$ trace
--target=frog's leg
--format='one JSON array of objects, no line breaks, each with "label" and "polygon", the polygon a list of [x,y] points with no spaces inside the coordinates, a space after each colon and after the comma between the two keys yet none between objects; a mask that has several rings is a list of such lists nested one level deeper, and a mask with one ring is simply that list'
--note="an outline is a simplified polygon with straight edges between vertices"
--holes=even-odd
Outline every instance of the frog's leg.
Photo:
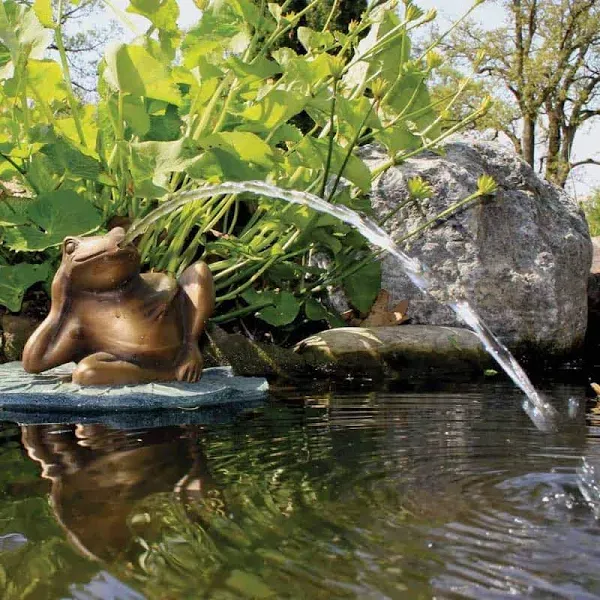
[{"label": "frog's leg", "polygon": [[182,306],[183,344],[176,370],[176,380],[192,382],[199,380],[201,375],[203,362],[198,345],[198,340],[204,329],[207,321],[213,313],[215,302],[215,294],[212,274],[206,263],[199,261],[187,268],[178,279],[179,285],[182,291],[180,295]]},{"label": "frog's leg", "polygon": [[79,362],[72,375],[72,382],[81,385],[120,385],[146,383],[154,381],[169,381],[175,378],[174,370],[170,369],[163,370],[144,368],[132,363],[122,360],[111,354],[104,352],[99,352],[88,356]]}]

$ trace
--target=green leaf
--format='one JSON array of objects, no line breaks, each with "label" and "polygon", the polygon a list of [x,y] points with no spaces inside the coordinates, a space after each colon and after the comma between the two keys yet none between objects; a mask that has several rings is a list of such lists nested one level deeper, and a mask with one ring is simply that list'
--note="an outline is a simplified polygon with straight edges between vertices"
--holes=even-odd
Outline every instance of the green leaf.
[{"label": "green leaf", "polygon": [[218,148],[205,151],[199,159],[192,165],[186,169],[187,174],[194,179],[216,182],[229,180],[234,181],[244,181],[253,180],[264,176],[264,169],[257,170],[252,168],[246,161],[241,160],[237,154]]},{"label": "green leaf", "polygon": [[[350,89],[362,88],[375,75],[391,85],[396,81],[403,66],[410,58],[410,41],[408,35],[399,28],[394,35],[389,33],[401,24],[401,18],[393,11],[380,8],[375,16],[374,21],[367,36],[359,43],[353,60],[354,66],[349,69],[343,80],[345,85]],[[389,34],[387,42],[383,48],[378,45],[382,39]],[[374,53],[370,52],[377,47],[381,48]],[[356,60],[365,56],[366,60]]]},{"label": "green leaf", "polygon": [[238,78],[253,81],[261,81],[268,78],[274,77],[282,72],[281,68],[276,62],[260,56],[251,63],[247,63],[237,56],[230,56],[227,61],[227,64]]},{"label": "green leaf", "polygon": [[197,67],[201,60],[212,55],[220,58],[229,53],[240,54],[248,47],[251,37],[248,27],[248,23],[236,12],[231,4],[227,3],[219,11],[211,10],[205,11],[198,25],[189,30],[182,43],[182,50],[185,67],[190,68]]},{"label": "green leaf", "polygon": [[162,197],[168,190],[169,177],[171,173],[185,171],[199,160],[197,145],[184,137],[179,140],[167,142],[155,141],[132,143],[128,145],[131,155],[131,174],[134,181],[135,195],[156,198]]},{"label": "green leaf", "polygon": [[306,315],[308,319],[315,321],[327,320],[329,312],[321,303],[314,299],[310,298],[305,301],[304,310]]},{"label": "green leaf", "polygon": [[[142,98],[135,96],[125,96],[123,103],[123,116],[125,121],[129,126],[135,135],[142,137],[146,135],[151,128],[150,118],[146,110],[144,102]],[[110,98],[110,107],[115,119],[118,119],[118,107],[116,98]]]},{"label": "green leaf", "polygon": [[147,18],[157,29],[165,31],[171,34],[178,34],[179,31],[177,23],[179,16],[179,7],[176,0],[130,0],[130,3],[126,10],[127,12],[141,15]]},{"label": "green leaf", "polygon": [[335,254],[337,254],[342,251],[343,247],[342,243],[339,238],[336,237],[321,227],[312,232],[311,238],[327,247]]},{"label": "green leaf", "polygon": [[162,115],[150,115],[150,128],[144,137],[148,140],[163,141],[176,141],[180,137],[182,130],[183,122],[178,113],[177,108],[170,104]]},{"label": "green leaf", "polygon": [[0,304],[3,305],[13,312],[18,312],[21,308],[23,297],[25,292],[29,287],[38,282],[47,280],[52,272],[49,263],[36,264],[22,263],[20,264],[5,266],[0,266]]},{"label": "green leaf", "polygon": [[5,198],[0,203],[0,226],[8,226],[24,224],[28,222],[27,207],[32,201],[28,199],[15,197],[16,198]]},{"label": "green leaf", "polygon": [[[330,141],[326,139],[317,139],[307,136],[296,146],[290,154],[289,160],[291,164],[297,167],[303,167],[322,170],[326,167]],[[355,155],[351,155],[345,166],[342,175],[362,190],[366,192],[370,191],[371,185],[371,172],[365,163]],[[332,152],[329,175],[337,175],[341,170],[347,155],[347,150],[334,141],[332,148]]]},{"label": "green leaf", "polygon": [[41,151],[44,154],[51,160],[54,171],[61,175],[68,173],[75,177],[79,177],[90,180],[97,180],[102,172],[102,167],[99,161],[95,158],[89,155],[87,149],[83,148],[74,142],[66,139],[57,137],[56,142],[44,145]]},{"label": "green leaf", "polygon": [[129,93],[135,96],[145,97],[164,101],[179,106],[181,102],[181,95],[179,89],[169,73],[166,67],[155,58],[143,46],[128,44],[114,44],[106,50],[106,60],[107,66],[104,72],[104,77],[112,88],[123,93]]},{"label": "green leaf", "polygon": [[298,39],[308,53],[314,53],[328,49],[334,45],[335,41],[331,32],[327,31],[323,32],[319,32],[307,27],[299,27],[297,33]]},{"label": "green leaf", "polygon": [[203,138],[199,141],[199,145],[208,149],[217,148],[233,152],[239,156],[240,160],[269,168],[273,165],[274,156],[271,147],[263,140],[255,134],[248,132],[233,131],[214,134]]},{"label": "green leaf", "polygon": [[54,23],[52,9],[51,0],[35,0],[33,5],[33,9],[38,19],[43,26],[49,28],[54,28]]},{"label": "green leaf", "polygon": [[16,251],[41,251],[61,243],[66,236],[87,234],[101,225],[102,221],[101,215],[93,205],[83,197],[72,191],[55,191],[41,194],[27,206],[26,213],[28,224],[18,225],[4,229],[3,235],[6,246]]},{"label": "green leaf", "polygon": [[373,261],[355,273],[347,277],[343,281],[343,288],[349,300],[354,307],[362,313],[368,313],[381,289],[381,264],[377,261]]},{"label": "green leaf", "polygon": [[281,292],[269,291],[265,291],[259,292],[251,288],[242,294],[243,299],[250,305],[266,301],[272,301],[274,306],[262,309],[256,313],[256,317],[274,326],[283,326],[292,323],[298,315],[300,308],[300,302],[289,292],[285,291]]},{"label": "green leaf", "polygon": [[284,123],[303,110],[308,100],[305,96],[296,93],[283,90],[273,90],[260,100],[246,108],[240,115],[243,119],[260,123],[264,130],[270,130],[275,128]]}]

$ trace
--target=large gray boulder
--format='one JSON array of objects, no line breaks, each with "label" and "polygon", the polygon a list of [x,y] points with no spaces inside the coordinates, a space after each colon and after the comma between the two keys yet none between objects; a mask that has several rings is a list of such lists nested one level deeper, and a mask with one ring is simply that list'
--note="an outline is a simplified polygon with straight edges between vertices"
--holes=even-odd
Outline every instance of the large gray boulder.
[{"label": "large gray boulder", "polygon": [[[576,203],[560,189],[543,180],[509,148],[493,142],[459,140],[446,144],[443,154],[425,153],[385,172],[376,183],[373,192],[373,205],[378,217],[388,214],[408,198],[407,180],[419,175],[435,190],[431,198],[416,204],[411,202],[385,224],[398,240],[445,209],[476,191],[478,178],[484,174],[492,175],[499,187],[496,196],[480,201],[439,223],[405,245],[405,249],[431,267],[454,297],[467,299],[490,326],[509,347],[527,354],[540,352],[556,356],[565,355],[580,347],[585,337],[587,318],[587,284],[592,254],[592,247],[585,217]],[[451,310],[417,290],[391,257],[383,259],[383,287],[391,293],[393,301],[409,299],[411,323],[454,326],[459,322]],[[387,158],[377,147],[366,147],[363,156],[372,168]]]}]

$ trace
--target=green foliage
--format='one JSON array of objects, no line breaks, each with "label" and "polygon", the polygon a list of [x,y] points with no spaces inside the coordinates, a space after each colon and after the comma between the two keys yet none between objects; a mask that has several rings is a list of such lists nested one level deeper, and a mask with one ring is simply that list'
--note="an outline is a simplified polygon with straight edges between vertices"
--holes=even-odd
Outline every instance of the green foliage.
[{"label": "green foliage", "polygon": [[600,236],[600,190],[594,190],[590,198],[587,199],[583,204],[583,206],[590,230],[590,235],[593,237]]},{"label": "green foliage", "polygon": [[587,164],[586,160],[574,161],[572,155],[576,135],[599,115],[598,95],[600,80],[598,76],[600,43],[597,33],[600,27],[600,5],[594,0],[502,0],[493,11],[504,10],[504,18],[495,23],[466,22],[444,42],[444,54],[449,67],[443,67],[436,82],[435,97],[447,102],[448,97],[454,95],[457,83],[464,82],[467,91],[454,104],[454,110],[445,116],[445,126],[451,126],[453,120],[471,111],[481,93],[490,94],[494,99],[494,108],[476,122],[479,129],[493,129],[508,136],[517,151],[532,167],[537,168],[541,156],[546,178],[563,187],[573,168]]},{"label": "green foliage", "polygon": [[[140,219],[176,192],[227,180],[265,180],[282,187],[312,191],[333,202],[369,212],[368,193],[374,178],[386,168],[442,141],[444,134],[426,86],[437,62],[412,55],[410,32],[434,18],[406,0],[404,16],[380,3],[373,3],[349,31],[334,31],[338,18],[352,16],[342,5],[312,1],[295,12],[289,6],[240,0],[202,2],[203,16],[185,32],[178,29],[176,1],[133,0],[127,10],[147,18],[150,33],[131,43],[114,43],[107,51],[98,73],[99,103],[83,104],[74,92],[62,39],[61,2],[55,15],[46,0],[38,0],[30,10],[7,0],[0,5],[0,123],[0,182],[15,180],[27,188],[31,202],[14,201],[7,192],[0,206],[0,227],[6,264],[22,266],[34,250],[45,262],[57,260],[54,247],[63,236],[101,230],[113,216]],[[356,308],[367,313],[380,288],[380,272],[365,241],[346,225],[303,208],[242,194],[207,198],[167,215],[143,236],[139,245],[146,267],[178,274],[200,257],[208,262],[215,277],[220,321],[251,313],[269,327],[287,327],[300,319],[338,321],[319,301],[326,286],[342,285]],[[372,172],[356,150],[367,141],[386,146],[390,159]],[[32,275],[18,271],[9,300],[0,299],[14,311]],[[301,55],[279,43],[296,30],[304,51]],[[324,5],[335,8],[323,27],[311,28],[312,19],[321,19]],[[320,269],[312,258],[325,252],[332,267]],[[53,39],[59,51],[59,62],[44,57]],[[292,123],[301,115],[309,125],[306,136]]]}]

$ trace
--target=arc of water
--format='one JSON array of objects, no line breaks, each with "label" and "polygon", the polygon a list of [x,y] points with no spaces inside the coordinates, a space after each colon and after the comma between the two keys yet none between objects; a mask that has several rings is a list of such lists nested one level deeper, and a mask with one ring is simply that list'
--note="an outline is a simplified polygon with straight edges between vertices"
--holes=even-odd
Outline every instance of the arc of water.
[{"label": "arc of water", "polygon": [[[424,294],[441,285],[429,268],[420,261],[407,255],[379,225],[345,206],[332,204],[319,197],[309,193],[295,190],[288,190],[260,181],[246,181],[244,182],[227,182],[203,187],[197,190],[175,193],[159,207],[134,224],[127,234],[123,244],[129,243],[144,232],[159,219],[186,204],[215,195],[249,193],[282,200],[290,203],[308,206],[315,210],[335,217],[359,231],[368,241],[389,253],[397,259],[403,270],[411,280]],[[557,414],[554,408],[541,397],[513,355],[497,338],[485,323],[465,300],[443,302],[452,309],[460,320],[473,330],[488,352],[523,392],[526,396],[523,407],[535,425],[543,431],[550,431],[557,428]]]}]

